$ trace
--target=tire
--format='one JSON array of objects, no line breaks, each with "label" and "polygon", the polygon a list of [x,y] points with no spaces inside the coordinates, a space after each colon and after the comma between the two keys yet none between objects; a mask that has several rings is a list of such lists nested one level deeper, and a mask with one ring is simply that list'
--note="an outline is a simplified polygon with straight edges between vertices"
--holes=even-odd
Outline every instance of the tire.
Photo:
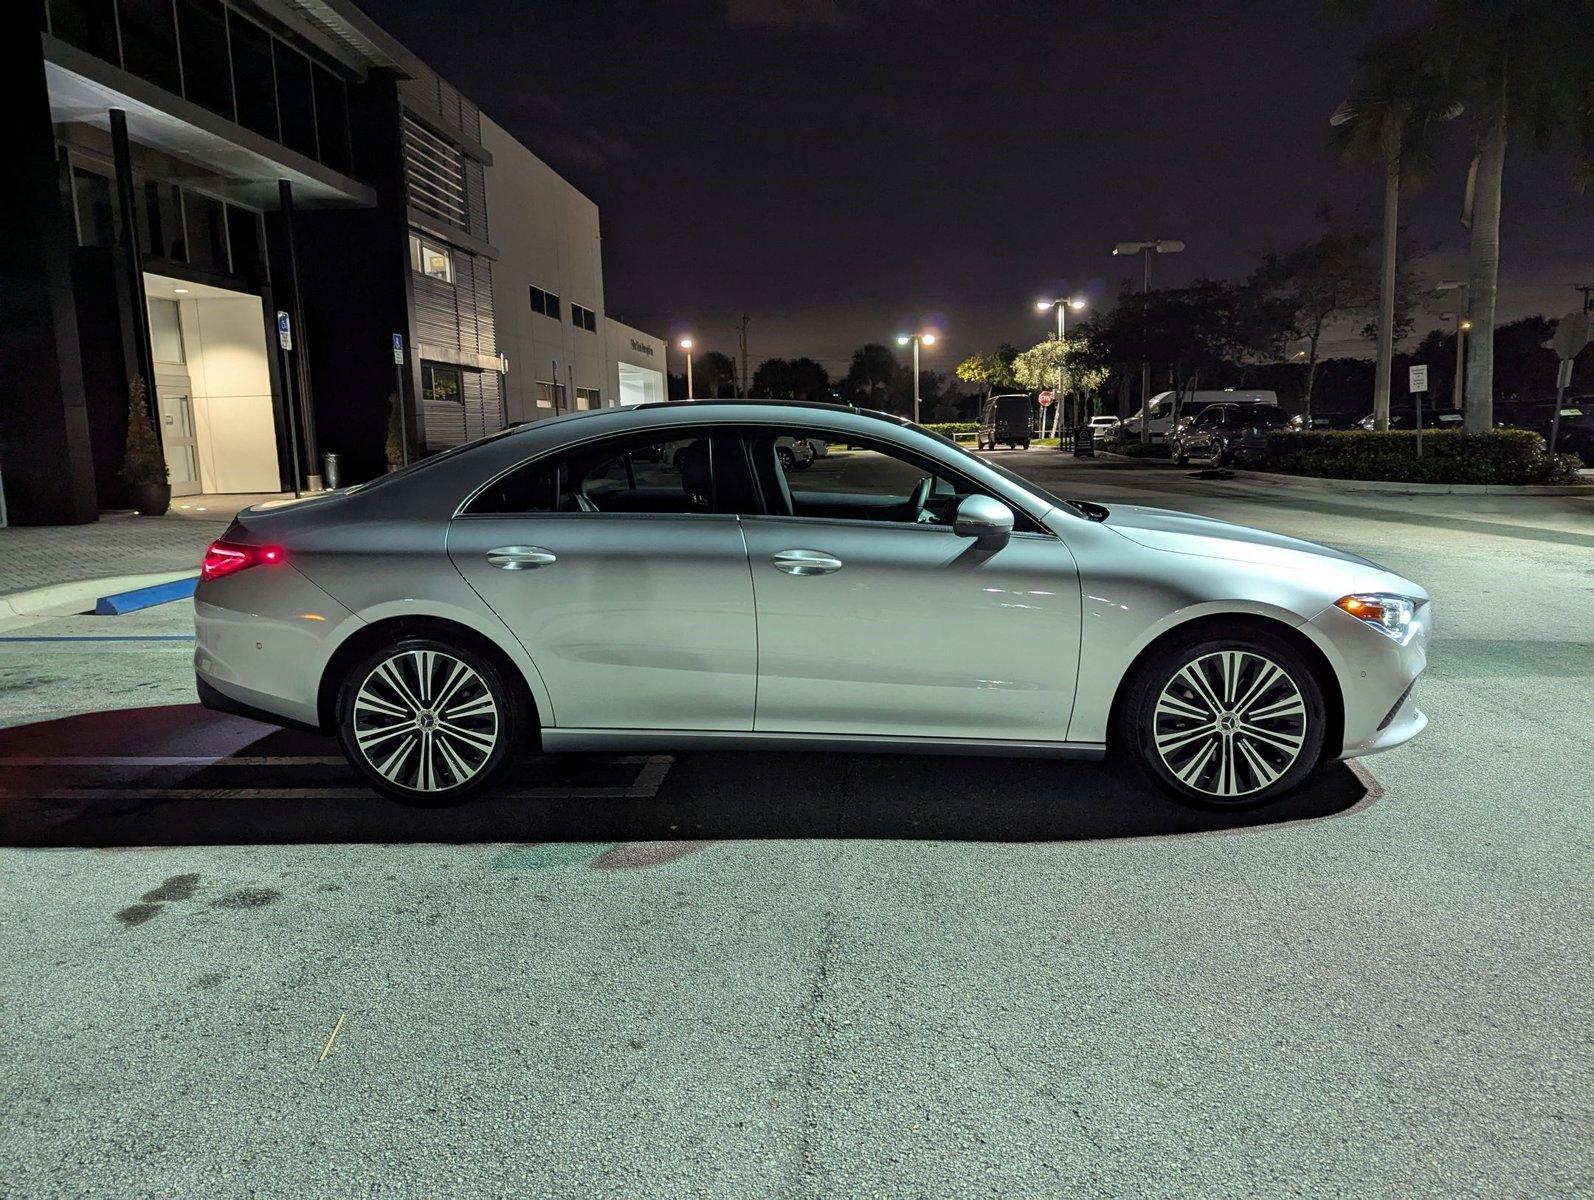
[{"label": "tire", "polygon": [[1318,767],[1328,715],[1322,689],[1308,661],[1285,638],[1262,629],[1248,629],[1229,636],[1210,631],[1164,645],[1140,664],[1121,695],[1115,718],[1116,750],[1133,758],[1156,786],[1183,803],[1206,808],[1239,808],[1262,804],[1294,789]]},{"label": "tire", "polygon": [[1026,441],[1022,442],[1019,448],[1026,451],[1030,449],[1030,443],[1027,439]]},{"label": "tire", "polygon": [[776,451],[777,459],[783,471],[789,472],[794,470],[795,456],[789,447],[777,446]]},{"label": "tire", "polygon": [[1215,468],[1220,468],[1228,465],[1228,449],[1224,442],[1220,441],[1215,443],[1211,464]]},{"label": "tire", "polygon": [[[461,803],[486,788],[511,758],[529,721],[518,691],[499,664],[472,648],[432,637],[407,637],[363,657],[346,675],[337,700],[337,732],[340,745],[353,770],[376,792],[399,803],[419,807],[440,807]],[[436,700],[448,706],[436,712]]]},{"label": "tire", "polygon": [[1174,460],[1174,465],[1181,468],[1186,467],[1189,461],[1188,455],[1182,452],[1175,455]]}]

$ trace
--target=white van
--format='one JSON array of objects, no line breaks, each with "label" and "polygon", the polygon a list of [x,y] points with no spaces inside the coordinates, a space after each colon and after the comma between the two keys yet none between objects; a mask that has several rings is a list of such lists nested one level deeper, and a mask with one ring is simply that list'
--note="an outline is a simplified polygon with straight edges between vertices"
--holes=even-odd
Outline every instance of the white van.
[{"label": "white van", "polygon": [[[1227,389],[1223,390],[1199,390],[1186,393],[1178,406],[1180,418],[1193,417],[1208,406],[1217,403],[1278,405],[1276,392],[1270,390],[1248,389]],[[1176,394],[1172,391],[1163,391],[1152,396],[1149,404],[1151,437],[1154,441],[1166,439],[1172,424]],[[1119,434],[1126,439],[1138,439],[1141,435],[1144,408],[1125,420]]]}]

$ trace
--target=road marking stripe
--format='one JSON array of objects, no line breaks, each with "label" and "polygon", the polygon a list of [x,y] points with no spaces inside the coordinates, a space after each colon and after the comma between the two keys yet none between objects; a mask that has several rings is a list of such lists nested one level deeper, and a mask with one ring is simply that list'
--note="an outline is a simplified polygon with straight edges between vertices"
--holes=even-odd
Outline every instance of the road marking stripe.
[{"label": "road marking stripe", "polygon": [[146,635],[33,635],[0,635],[0,642],[11,643],[61,643],[86,642],[195,642],[195,635],[173,634],[150,634]]}]

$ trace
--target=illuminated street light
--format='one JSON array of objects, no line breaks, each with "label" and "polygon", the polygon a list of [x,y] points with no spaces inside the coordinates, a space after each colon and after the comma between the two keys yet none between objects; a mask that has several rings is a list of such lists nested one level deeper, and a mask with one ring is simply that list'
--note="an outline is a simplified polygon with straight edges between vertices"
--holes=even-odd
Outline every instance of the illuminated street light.
[{"label": "illuminated street light", "polygon": [[686,399],[691,400],[693,396],[692,361],[691,351],[694,344],[692,337],[684,337],[679,340],[678,346],[686,352]]},{"label": "illuminated street light", "polygon": [[1465,372],[1464,345],[1467,333],[1472,327],[1472,322],[1465,316],[1469,305],[1470,286],[1467,281],[1454,280],[1439,282],[1434,289],[1437,294],[1458,293],[1459,305],[1456,315],[1457,320],[1456,335],[1456,360],[1452,396],[1452,407],[1456,410],[1463,409]]},{"label": "illuminated street light", "polygon": [[922,333],[898,335],[897,340],[898,345],[911,345],[913,350],[913,418],[916,424],[920,419],[920,387],[919,350],[921,343],[926,346],[935,345],[937,335],[931,331]]},{"label": "illuminated street light", "polygon": [[[1081,298],[1040,299],[1035,306],[1039,312],[1055,308],[1057,320],[1057,339],[1061,342],[1065,337],[1065,315],[1068,308],[1082,311],[1086,306],[1086,301]],[[1062,411],[1062,372],[1059,366],[1059,377],[1054,402],[1053,429],[1060,435]],[[1041,436],[1046,436],[1045,423],[1043,415]]]}]

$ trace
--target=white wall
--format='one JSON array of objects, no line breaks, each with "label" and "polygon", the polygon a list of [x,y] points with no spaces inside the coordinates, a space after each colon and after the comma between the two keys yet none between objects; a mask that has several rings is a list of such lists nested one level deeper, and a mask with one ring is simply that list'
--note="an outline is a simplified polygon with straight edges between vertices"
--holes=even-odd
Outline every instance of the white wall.
[{"label": "white wall", "polygon": [[[510,362],[505,381],[505,412],[511,424],[555,415],[553,408],[538,405],[536,381],[553,380],[567,388],[564,412],[574,409],[574,394],[568,391],[573,366],[576,388],[599,389],[604,407],[615,404],[605,352],[605,322],[598,208],[502,128],[483,115],[481,140],[494,159],[486,174],[489,241],[502,252],[492,269],[495,323],[498,349]],[[559,296],[561,313],[557,321],[531,311],[529,288],[534,285]],[[572,323],[573,303],[596,311],[596,332],[588,332]]]},{"label": "white wall", "polygon": [[667,399],[666,375],[667,371],[665,340],[611,319],[604,324],[608,368],[609,388],[616,404],[658,403]]},{"label": "white wall", "polygon": [[191,382],[202,488],[207,492],[274,493],[280,489],[276,439],[262,308],[259,296],[185,299],[180,302],[187,368]]}]

